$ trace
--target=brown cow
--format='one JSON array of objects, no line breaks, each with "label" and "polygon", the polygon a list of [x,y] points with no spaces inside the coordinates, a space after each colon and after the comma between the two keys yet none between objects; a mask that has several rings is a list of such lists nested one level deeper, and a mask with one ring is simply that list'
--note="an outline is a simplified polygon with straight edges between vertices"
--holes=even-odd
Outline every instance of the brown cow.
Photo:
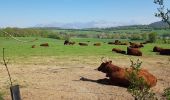
[{"label": "brown cow", "polygon": [[153,49],[153,52],[160,52],[163,48],[155,46]]},{"label": "brown cow", "polygon": [[116,43],[112,42],[108,42],[108,44],[112,44],[111,45]]},{"label": "brown cow", "polygon": [[97,46],[101,46],[101,43],[95,43],[92,45]]},{"label": "brown cow", "polygon": [[69,45],[74,45],[75,44],[74,40],[73,42],[69,42]]},{"label": "brown cow", "polygon": [[42,43],[44,44],[40,44],[40,46],[47,47],[49,47],[49,44],[47,43]]},{"label": "brown cow", "polygon": [[120,50],[122,49],[113,48],[112,51],[115,51],[117,53],[126,54],[126,51]]},{"label": "brown cow", "polygon": [[86,43],[79,43],[80,46],[88,46],[88,44]]},{"label": "brown cow", "polygon": [[130,43],[130,47],[133,48],[139,48],[144,47],[143,44],[140,44],[129,42]]},{"label": "brown cow", "polygon": [[160,55],[170,55],[170,49],[163,49],[160,51]]},{"label": "brown cow", "polygon": [[64,45],[69,45],[69,40],[65,40],[64,43]]},{"label": "brown cow", "polygon": [[[130,84],[130,82],[128,77],[128,73],[130,73],[134,70],[131,68],[122,68],[112,64],[112,61],[105,61],[107,62],[103,62],[98,68],[98,71],[100,71],[104,73],[106,73],[106,77],[109,77],[112,83],[113,81],[113,83],[118,85],[129,86]],[[138,74],[138,77],[142,77],[148,86],[151,87],[155,86],[157,82],[157,78],[147,71],[148,70],[141,69]]]},{"label": "brown cow", "polygon": [[127,55],[142,56],[142,52],[137,48],[135,48],[127,47]]}]

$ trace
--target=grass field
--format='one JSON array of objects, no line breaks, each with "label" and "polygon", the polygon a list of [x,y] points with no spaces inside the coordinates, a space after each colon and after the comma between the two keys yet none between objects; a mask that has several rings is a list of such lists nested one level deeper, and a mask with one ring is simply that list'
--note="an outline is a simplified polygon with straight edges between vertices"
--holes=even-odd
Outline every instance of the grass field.
[{"label": "grass field", "polygon": [[[6,54],[6,56],[15,57],[22,57],[41,56],[110,56],[108,57],[123,55],[114,53],[111,52],[112,48],[119,48],[125,50],[126,50],[127,46],[117,45],[108,45],[107,42],[110,41],[115,41],[112,39],[102,39],[84,38],[73,38],[72,41],[76,41],[74,42],[78,43],[72,46],[63,46],[64,40],[51,39],[47,38],[38,38],[38,40],[37,41],[25,43],[16,41],[17,40],[4,38],[1,37],[0,40],[0,44],[1,52],[2,52],[2,48],[5,48]],[[143,51],[144,56],[157,56],[156,53],[152,52],[153,47],[157,45],[158,46],[165,48],[170,48],[170,44],[158,44],[154,43],[152,44],[146,44],[144,48],[141,49],[142,53]],[[23,41],[29,41],[34,39],[35,38],[29,37],[21,38],[21,37],[17,39],[19,39]],[[88,46],[80,46],[79,47],[78,42],[85,42],[87,43],[87,41],[91,41],[88,44],[90,45]],[[39,45],[42,43],[47,43],[45,42],[49,43],[49,47],[40,47]],[[98,42],[102,43],[102,46],[97,47],[93,46],[93,43],[95,43]],[[32,45],[36,45],[36,48],[31,48]],[[121,40],[127,42],[129,42],[126,40]],[[2,56],[2,53],[1,54],[0,56]],[[105,42],[107,43],[104,43]]]},{"label": "grass field", "polygon": [[[63,46],[64,40],[60,40],[45,38],[40,38],[36,41],[27,43],[22,43],[10,38],[9,39],[1,37],[0,40],[0,60],[2,63],[2,48],[5,48],[5,57],[10,58],[8,66],[10,70],[14,84],[18,84],[22,87],[20,87],[22,99],[27,100],[114,100],[115,98],[119,100],[133,100],[132,96],[128,93],[126,88],[123,88],[118,86],[102,84],[97,82],[98,80],[106,78],[104,73],[99,72],[95,70],[101,63],[101,57],[108,57],[115,64],[122,67],[129,67],[130,63],[129,58],[139,59],[143,61],[142,67],[146,69],[158,78],[158,82],[156,86],[152,89],[160,99],[162,93],[165,88],[169,87],[170,80],[169,75],[170,71],[169,68],[169,64],[170,64],[168,60],[169,56],[164,56],[158,55],[151,51],[155,45],[166,48],[170,48],[169,44],[162,44],[158,43],[145,45],[145,47],[141,49],[144,55],[141,57],[137,57],[119,54],[111,52],[112,48],[120,48],[126,50],[127,46],[109,45],[106,43],[109,41],[115,41],[111,39],[104,39],[82,38],[72,38],[71,40],[76,42],[76,44],[72,46]],[[9,83],[7,73],[5,67],[1,63],[0,68],[0,89],[4,94],[5,100],[10,100]],[[36,39],[32,37],[21,37],[17,39],[24,41],[28,41]],[[90,41],[88,46],[79,46],[77,42],[84,42],[89,43],[86,41]],[[40,47],[39,44],[49,42],[49,47]],[[92,45],[97,42],[101,42],[103,46],[96,47]],[[85,81],[81,81],[81,77],[88,79]],[[32,45],[36,45],[36,48],[31,48]],[[128,42],[128,40],[122,40],[120,41]]]}]

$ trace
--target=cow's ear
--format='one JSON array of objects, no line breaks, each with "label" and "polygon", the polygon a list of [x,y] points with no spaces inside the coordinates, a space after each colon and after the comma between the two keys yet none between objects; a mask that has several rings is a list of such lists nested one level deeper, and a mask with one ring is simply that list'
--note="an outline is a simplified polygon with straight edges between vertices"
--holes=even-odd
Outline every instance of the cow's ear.
[{"label": "cow's ear", "polygon": [[110,59],[109,63],[111,64],[112,62]]}]

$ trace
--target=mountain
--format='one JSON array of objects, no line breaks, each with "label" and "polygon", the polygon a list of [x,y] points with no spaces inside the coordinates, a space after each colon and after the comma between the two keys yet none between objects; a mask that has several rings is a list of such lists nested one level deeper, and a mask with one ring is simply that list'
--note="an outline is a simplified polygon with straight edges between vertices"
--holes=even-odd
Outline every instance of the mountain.
[{"label": "mountain", "polygon": [[80,22],[66,23],[57,23],[43,24],[39,24],[34,27],[55,27],[67,29],[77,29],[92,28],[104,28],[113,27],[127,25],[133,25],[138,23],[132,22],[123,22],[125,23],[119,22],[114,22],[100,21],[93,21],[89,22]]},{"label": "mountain", "polygon": [[159,22],[156,22],[149,24],[150,27],[155,28],[167,28],[168,26],[168,24],[162,21],[157,21]]},{"label": "mountain", "polygon": [[148,25],[142,25],[138,23],[132,22],[123,22],[125,23],[119,22],[115,22],[99,21],[94,21],[90,22],[81,22],[65,23],[55,23],[43,24],[39,24],[34,27],[43,28],[50,28],[55,29],[53,28],[62,29],[87,29],[91,28],[89,29],[98,28],[116,28],[121,29],[136,28],[146,29],[149,28],[164,28],[168,27],[168,24],[162,21],[155,22]]}]

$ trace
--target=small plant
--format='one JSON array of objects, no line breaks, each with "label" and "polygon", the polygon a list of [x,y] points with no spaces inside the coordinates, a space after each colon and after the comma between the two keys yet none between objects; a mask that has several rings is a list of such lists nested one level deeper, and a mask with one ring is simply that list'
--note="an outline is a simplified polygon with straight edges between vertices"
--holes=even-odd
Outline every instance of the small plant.
[{"label": "small plant", "polygon": [[165,96],[167,100],[170,100],[170,86],[168,89],[167,87],[164,91],[164,96]]},{"label": "small plant", "polygon": [[0,100],[4,100],[3,95],[0,91]]},{"label": "small plant", "polygon": [[130,92],[135,99],[136,100],[157,100],[156,96],[155,98],[155,93],[152,92],[149,87],[146,83],[142,77],[138,77],[138,73],[141,69],[141,64],[143,63],[139,61],[139,58],[135,64],[133,60],[129,60],[131,61],[131,68],[133,69],[132,72],[129,73],[128,71],[128,77],[130,81],[130,85],[127,90],[129,92]]}]

